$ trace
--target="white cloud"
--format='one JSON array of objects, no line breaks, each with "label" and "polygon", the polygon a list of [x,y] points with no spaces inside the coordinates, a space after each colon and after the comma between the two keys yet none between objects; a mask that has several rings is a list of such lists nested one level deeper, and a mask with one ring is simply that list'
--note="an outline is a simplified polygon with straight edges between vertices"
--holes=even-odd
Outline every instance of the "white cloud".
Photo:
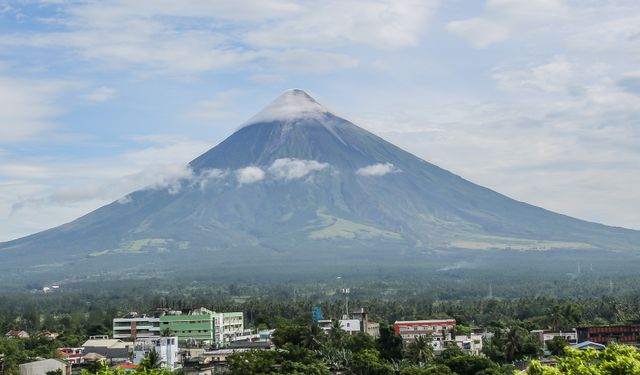
[{"label": "white cloud", "polygon": [[136,173],[116,178],[75,185],[63,186],[44,196],[26,199],[15,204],[14,209],[20,209],[26,205],[63,205],[98,200],[110,201],[134,191],[142,189],[166,189],[173,194],[179,192],[181,187],[181,180],[193,178],[192,172],[185,164],[174,164],[172,165],[155,165]]},{"label": "white cloud", "polygon": [[360,168],[355,172],[359,175],[364,176],[383,176],[387,174],[396,172],[398,171],[392,163],[379,163]]},{"label": "white cloud", "polygon": [[276,20],[265,25],[256,31],[249,32],[246,36],[246,41],[253,45],[272,48],[286,48],[304,46],[313,46],[323,48],[350,45],[365,45],[381,48],[399,48],[417,45],[424,30],[437,5],[438,1],[412,0],[378,0],[374,1],[352,0],[336,1],[313,2],[305,4],[295,16]]},{"label": "white cloud", "polygon": [[169,1],[136,1],[110,0],[99,2],[64,4],[58,7],[56,16],[40,21],[59,26],[56,31],[46,32],[18,33],[0,36],[0,45],[33,47],[43,49],[65,49],[102,67],[118,69],[134,69],[141,75],[167,74],[179,76],[235,68],[266,60],[273,67],[266,69],[287,70],[311,73],[320,73],[354,67],[359,61],[346,52],[328,51],[329,47],[362,45],[377,48],[399,48],[417,45],[438,1],[400,0],[306,2],[290,0],[215,2],[196,0],[181,1],[179,5]]},{"label": "white cloud", "polygon": [[236,170],[236,177],[239,185],[243,185],[250,184],[261,181],[265,178],[265,172],[261,168],[253,166],[246,167]]},{"label": "white cloud", "polygon": [[564,56],[557,56],[551,62],[535,66],[525,68],[505,69],[498,69],[491,75],[498,83],[500,87],[507,90],[530,89],[540,90],[546,92],[556,92],[565,91],[571,88],[570,84],[575,72],[575,67]]},{"label": "white cloud", "polygon": [[53,120],[64,112],[57,103],[60,96],[73,85],[69,82],[46,80],[35,80],[14,78],[0,75],[0,123],[0,143],[8,143],[26,140],[44,134],[54,127]]},{"label": "white cloud", "polygon": [[467,40],[472,47],[479,48],[484,48],[492,44],[506,40],[509,35],[509,28],[504,25],[497,23],[493,21],[480,18],[472,18],[470,19],[461,20],[449,22],[446,26],[446,29],[450,32],[455,34]]},{"label": "white cloud", "polygon": [[96,102],[96,103],[108,101],[114,97],[116,93],[116,90],[110,87],[106,86],[101,86],[88,93],[85,97],[85,99],[91,102]]},{"label": "white cloud", "polygon": [[110,157],[89,159],[79,158],[55,160],[35,156],[31,159],[12,160],[11,154],[6,154],[0,161],[0,241],[12,239],[68,222],[115,200],[125,203],[131,199],[127,194],[144,188],[163,189],[173,193],[180,192],[182,181],[195,179],[186,163],[210,147],[208,143],[175,137],[155,136],[137,138],[138,144],[152,144],[138,150]]},{"label": "white cloud", "polygon": [[214,168],[215,169],[210,169],[203,172],[198,176],[194,176],[193,183],[198,185],[201,190],[205,189],[206,187],[211,181],[224,178],[228,176],[229,172],[225,170]]},{"label": "white cloud", "polygon": [[567,13],[568,9],[562,0],[530,0],[526,1],[514,0],[487,0],[485,4],[485,12],[484,16],[452,21],[445,26],[448,31],[464,39],[474,48],[485,48],[493,44],[506,41],[515,30],[523,28],[532,29],[539,25],[546,26],[552,20],[562,19]]},{"label": "white cloud", "polygon": [[268,172],[273,175],[277,179],[292,180],[301,178],[306,176],[313,172],[324,170],[330,165],[313,160],[306,160],[286,158],[282,158],[274,161],[268,169]]}]

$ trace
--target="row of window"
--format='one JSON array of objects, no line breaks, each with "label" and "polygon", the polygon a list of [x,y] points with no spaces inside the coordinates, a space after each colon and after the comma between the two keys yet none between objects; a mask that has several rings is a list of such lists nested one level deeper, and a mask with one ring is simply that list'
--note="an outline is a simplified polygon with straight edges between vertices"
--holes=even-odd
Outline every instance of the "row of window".
[{"label": "row of window", "polygon": [[400,331],[417,331],[422,330],[435,331],[439,331],[445,329],[451,329],[454,327],[452,326],[401,326],[399,327]]}]

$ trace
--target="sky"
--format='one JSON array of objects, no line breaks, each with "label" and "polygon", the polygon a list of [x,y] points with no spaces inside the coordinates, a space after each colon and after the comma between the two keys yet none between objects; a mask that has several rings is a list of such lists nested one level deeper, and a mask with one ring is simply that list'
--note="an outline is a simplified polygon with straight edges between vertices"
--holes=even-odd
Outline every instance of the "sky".
[{"label": "sky", "polygon": [[553,0],[308,0],[106,0],[96,1],[32,0],[0,0],[0,241],[9,240],[65,223],[138,189],[181,177],[188,162],[224,139],[288,88],[302,88],[331,111],[432,163],[513,198],[586,220],[640,230],[640,5],[639,1]]}]

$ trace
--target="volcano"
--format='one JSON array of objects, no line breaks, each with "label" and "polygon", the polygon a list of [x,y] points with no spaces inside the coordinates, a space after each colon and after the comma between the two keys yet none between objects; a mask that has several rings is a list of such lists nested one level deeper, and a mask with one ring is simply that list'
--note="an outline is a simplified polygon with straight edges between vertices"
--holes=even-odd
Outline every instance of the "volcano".
[{"label": "volcano", "polygon": [[377,253],[403,258],[457,250],[483,251],[488,250],[521,251],[586,250],[626,252],[640,249],[640,232],[583,221],[517,201],[471,182],[411,154],[332,113],[302,90],[288,90],[221,143],[189,163],[193,175],[166,186],[157,186],[133,192],[70,223],[0,245],[0,269],[93,269],[126,268],[132,272],[158,272],[180,264],[214,265],[218,267],[235,262],[258,266],[274,258],[305,262],[324,257],[351,259],[375,259]]}]

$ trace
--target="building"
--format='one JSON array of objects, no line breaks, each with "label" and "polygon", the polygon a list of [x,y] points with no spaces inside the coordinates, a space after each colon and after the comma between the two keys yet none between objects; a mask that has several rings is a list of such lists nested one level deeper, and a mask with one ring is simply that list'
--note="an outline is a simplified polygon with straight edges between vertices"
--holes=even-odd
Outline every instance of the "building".
[{"label": "building", "polygon": [[361,321],[357,319],[350,319],[345,315],[339,322],[340,328],[346,332],[350,335],[353,335],[358,333],[361,332]]},{"label": "building", "polygon": [[[452,342],[462,349],[465,353],[473,355],[480,355],[482,348],[483,341],[481,335],[477,334],[473,334],[469,335],[457,335],[453,338]],[[445,349],[448,344],[445,341],[444,345]]]},{"label": "building", "polygon": [[151,340],[146,339],[137,341],[134,348],[134,364],[139,364],[145,356],[146,357],[152,350],[160,356],[160,362],[161,366],[173,370],[180,367],[179,362],[179,355],[178,357],[179,349],[178,344],[179,340],[177,336],[171,337],[161,337]]},{"label": "building", "polygon": [[575,329],[562,331],[563,330],[532,330],[531,333],[537,336],[540,343],[540,347],[544,350],[547,350],[546,342],[552,340],[556,337],[562,337],[568,345],[572,345],[578,342],[577,336],[577,332]]},{"label": "building", "polygon": [[237,337],[244,335],[244,321],[242,312],[227,312],[219,313],[203,308],[184,311],[169,311],[160,317],[160,332],[168,330],[182,341],[188,341],[190,340],[223,346],[232,341]]},{"label": "building", "polygon": [[229,312],[215,313],[214,311],[215,317],[217,337],[216,342],[223,345],[232,341],[236,338],[244,335],[244,316],[243,312]]},{"label": "building", "polygon": [[133,342],[125,342],[119,339],[110,339],[106,336],[92,336],[82,345],[85,354],[97,354],[108,360],[115,361],[124,361],[129,360],[130,355],[133,351]]},{"label": "building", "polygon": [[135,312],[131,312],[122,318],[117,318],[113,319],[113,339],[125,339],[133,338],[134,340],[143,339],[156,339],[160,337],[160,318],[144,315],[139,315]]},{"label": "building", "polygon": [[71,375],[71,365],[62,360],[56,359],[46,359],[22,364],[19,365],[20,375],[43,375],[49,372],[54,372],[60,370],[63,375]]},{"label": "building", "polygon": [[162,366],[173,370],[179,367],[179,361],[178,354],[179,350],[178,343],[178,337],[174,336],[175,337],[163,337],[153,340],[153,350],[160,355],[160,361]]},{"label": "building", "polygon": [[454,331],[456,323],[455,319],[446,319],[442,320],[427,320],[405,321],[396,321],[394,324],[395,335],[400,336],[405,343],[413,342],[417,337],[430,335],[432,337],[434,345],[434,349],[439,350],[444,349],[444,342],[448,342],[452,341]]},{"label": "building", "polygon": [[577,341],[580,342],[590,341],[596,343],[606,345],[613,342],[634,346],[640,348],[640,325],[629,325],[627,326],[619,326],[581,327],[577,328]]},{"label": "building", "polygon": [[569,346],[573,349],[584,350],[590,349],[599,350],[605,350],[605,346],[601,344],[596,343],[589,341],[584,341],[586,342],[582,342]]},{"label": "building", "polygon": [[164,315],[160,317],[160,332],[168,331],[172,335],[177,337],[181,341],[192,341],[203,342],[211,344],[215,343],[216,339],[215,330],[216,326],[215,317],[215,312],[203,308],[184,312],[180,311],[169,311]]},{"label": "building", "polygon": [[8,332],[5,335],[6,338],[27,338],[31,337],[29,335],[26,331],[22,330],[12,330]]},{"label": "building", "polygon": [[84,349],[82,347],[74,348],[69,347],[67,348],[58,348],[58,354],[63,357],[66,361],[72,365],[80,364],[83,362],[82,359]]},{"label": "building", "polygon": [[379,337],[379,327],[380,327],[379,323],[373,322],[369,320],[369,316],[367,311],[363,308],[359,308],[352,312],[352,317],[360,321],[360,328],[361,332],[365,332],[369,334],[375,338]]}]

